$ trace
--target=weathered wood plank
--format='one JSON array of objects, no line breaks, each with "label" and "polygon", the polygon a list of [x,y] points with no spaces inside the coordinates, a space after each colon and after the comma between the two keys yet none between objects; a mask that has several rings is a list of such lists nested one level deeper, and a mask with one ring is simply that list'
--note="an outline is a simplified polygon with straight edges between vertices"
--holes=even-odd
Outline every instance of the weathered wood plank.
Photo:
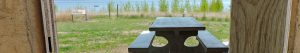
[{"label": "weathered wood plank", "polygon": [[297,19],[298,5],[298,0],[292,0],[291,15],[290,25],[290,29],[288,43],[288,53],[293,53],[294,51],[295,45],[296,47],[295,43],[295,39],[297,35],[296,36],[297,30],[297,21],[298,17]]},{"label": "weathered wood plank", "polygon": [[54,10],[53,2],[55,1],[52,0],[41,0],[41,6],[43,17],[43,18],[44,34],[47,52],[48,53],[58,53],[58,47],[56,35],[55,24],[54,17],[55,19],[54,13],[55,15]]},{"label": "weathered wood plank", "polygon": [[0,42],[0,49],[1,53],[44,53],[46,49],[45,48],[44,38],[43,33],[42,17],[41,13],[40,0],[0,0]]},{"label": "weathered wood plank", "polygon": [[293,53],[300,53],[300,3],[299,5],[300,1],[298,0],[297,0],[298,2],[297,6],[298,4],[297,9],[297,11],[296,9],[297,14],[295,18],[293,19],[297,20],[295,22],[295,28],[291,28],[291,29],[295,29],[294,33],[295,32],[294,36],[295,34],[294,39],[294,44],[293,49]]},{"label": "weathered wood plank", "polygon": [[[296,27],[297,25],[296,29],[297,27],[296,32],[295,40],[294,43],[295,41],[294,48],[294,53],[300,53],[300,20],[299,15],[298,13],[297,19],[297,23]],[[299,11],[298,10],[298,12],[299,12]]]},{"label": "weathered wood plank", "polygon": [[284,47],[284,42],[286,33],[286,27],[287,17],[289,16],[287,11],[289,10],[288,7],[288,1],[290,0],[232,0],[231,17],[231,30],[230,35],[231,33],[230,40],[230,53],[283,53]]}]

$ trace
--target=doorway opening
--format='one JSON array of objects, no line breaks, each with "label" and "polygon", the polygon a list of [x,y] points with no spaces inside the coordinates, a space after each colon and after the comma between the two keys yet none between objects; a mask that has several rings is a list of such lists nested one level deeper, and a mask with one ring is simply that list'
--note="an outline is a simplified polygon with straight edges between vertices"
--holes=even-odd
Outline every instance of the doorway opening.
[{"label": "doorway opening", "polygon": [[[102,53],[127,53],[128,51],[127,49],[130,44],[139,34],[142,31],[148,30],[149,25],[154,21],[156,17],[193,17],[200,22],[204,24],[208,31],[214,35],[226,45],[228,45],[229,41],[230,16],[231,0],[54,0],[56,19],[57,36],[59,45],[59,52],[64,53],[71,53],[84,52],[91,53],[89,52]],[[162,43],[167,45],[167,41],[160,37],[156,37],[153,39],[158,40],[153,43],[154,45],[156,44],[160,45]],[[185,44],[189,45],[193,45],[198,44],[195,38],[192,37],[187,40]]]}]

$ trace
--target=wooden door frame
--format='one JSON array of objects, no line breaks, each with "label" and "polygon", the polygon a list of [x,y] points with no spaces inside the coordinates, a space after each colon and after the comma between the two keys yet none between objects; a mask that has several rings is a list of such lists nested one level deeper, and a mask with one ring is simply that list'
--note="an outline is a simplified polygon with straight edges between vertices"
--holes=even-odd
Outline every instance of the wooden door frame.
[{"label": "wooden door frame", "polygon": [[0,52],[3,53],[58,53],[58,47],[56,39],[56,35],[53,6],[53,0],[0,0],[0,48]]},{"label": "wooden door frame", "polygon": [[298,2],[300,1],[296,0],[292,0],[291,9],[291,16],[290,20],[291,18],[290,23],[290,31],[289,29],[290,33],[289,31],[288,45],[288,53],[294,53],[294,49],[296,48],[295,45],[296,47],[295,42],[296,44],[295,40],[297,39],[295,39],[297,35],[296,32],[297,34],[297,20],[300,18],[297,18],[298,10],[298,4],[299,6]]},{"label": "wooden door frame", "polygon": [[58,53],[59,45],[57,39],[55,19],[54,0],[40,0],[41,2],[41,6],[43,18],[43,22],[44,34],[46,46],[46,52],[49,53]]},{"label": "wooden door frame", "polygon": [[300,45],[299,47],[300,41],[299,43],[300,39],[299,40],[300,36],[300,17],[299,19],[300,14],[299,11],[300,13],[299,9],[300,11],[300,6],[299,2],[300,2],[299,0],[292,0],[292,3],[291,12],[292,10],[291,14],[291,18],[290,25],[291,23],[290,28],[289,38],[288,45],[288,53],[300,53]]},{"label": "wooden door frame", "polygon": [[[41,4],[43,16],[43,22],[45,38],[45,43],[47,43],[49,44],[46,44],[47,52],[48,53],[58,53],[58,45],[56,35],[55,20],[54,5],[53,0],[41,0]],[[287,10],[287,14],[286,17],[287,17],[285,29],[284,42],[284,46],[283,53],[293,53],[295,44],[295,37],[297,32],[298,31],[293,29],[297,29],[297,22],[299,18],[297,18],[298,0],[288,0],[288,4],[287,9],[291,9],[292,10]]]}]

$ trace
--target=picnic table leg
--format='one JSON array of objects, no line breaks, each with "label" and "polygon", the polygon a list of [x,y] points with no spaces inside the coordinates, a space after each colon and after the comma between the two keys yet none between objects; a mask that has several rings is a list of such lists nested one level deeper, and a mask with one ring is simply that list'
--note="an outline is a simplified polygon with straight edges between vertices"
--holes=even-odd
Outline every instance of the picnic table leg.
[{"label": "picnic table leg", "polygon": [[184,45],[185,40],[189,37],[191,36],[195,36],[197,34],[189,34],[179,31],[166,31],[162,32],[157,32],[158,37],[159,36],[162,36],[166,38],[168,40],[168,44],[170,53],[182,53],[193,52],[193,50],[189,50],[189,48]]},{"label": "picnic table leg", "polygon": [[171,38],[170,39],[171,46],[170,53],[183,53],[188,52],[186,50],[186,46],[184,45],[185,39],[188,37],[186,36],[181,36],[179,31],[174,31],[174,35],[173,33],[174,36]]}]

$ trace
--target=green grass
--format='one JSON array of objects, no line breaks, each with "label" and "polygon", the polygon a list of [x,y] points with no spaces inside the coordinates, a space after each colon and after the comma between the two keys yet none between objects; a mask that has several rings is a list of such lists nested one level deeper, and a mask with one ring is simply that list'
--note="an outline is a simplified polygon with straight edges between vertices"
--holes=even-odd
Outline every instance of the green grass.
[{"label": "green grass", "polygon": [[[68,21],[62,22],[57,22],[58,39],[59,41],[60,49],[60,53],[82,53],[86,52],[89,53],[93,52],[104,53],[111,53],[110,50],[111,50],[120,46],[120,45],[124,45],[128,46],[137,36],[141,31],[146,30],[147,30],[150,23],[154,21],[156,19],[154,18],[148,18],[150,17],[145,18],[136,16],[130,16],[126,17],[122,16],[117,18],[110,18],[103,16],[97,16],[87,22],[83,21],[78,21],[72,22]],[[228,40],[229,36],[229,22],[227,21],[217,21],[219,20],[212,21],[204,20],[200,19],[196,19],[198,20],[204,24],[210,32],[214,34],[219,39],[224,40]],[[164,38],[158,38],[158,40],[154,42],[159,44],[167,41],[161,39],[163,39]],[[187,43],[189,43],[193,44],[197,41],[187,41]],[[189,38],[192,39],[196,39],[194,38]]]}]

